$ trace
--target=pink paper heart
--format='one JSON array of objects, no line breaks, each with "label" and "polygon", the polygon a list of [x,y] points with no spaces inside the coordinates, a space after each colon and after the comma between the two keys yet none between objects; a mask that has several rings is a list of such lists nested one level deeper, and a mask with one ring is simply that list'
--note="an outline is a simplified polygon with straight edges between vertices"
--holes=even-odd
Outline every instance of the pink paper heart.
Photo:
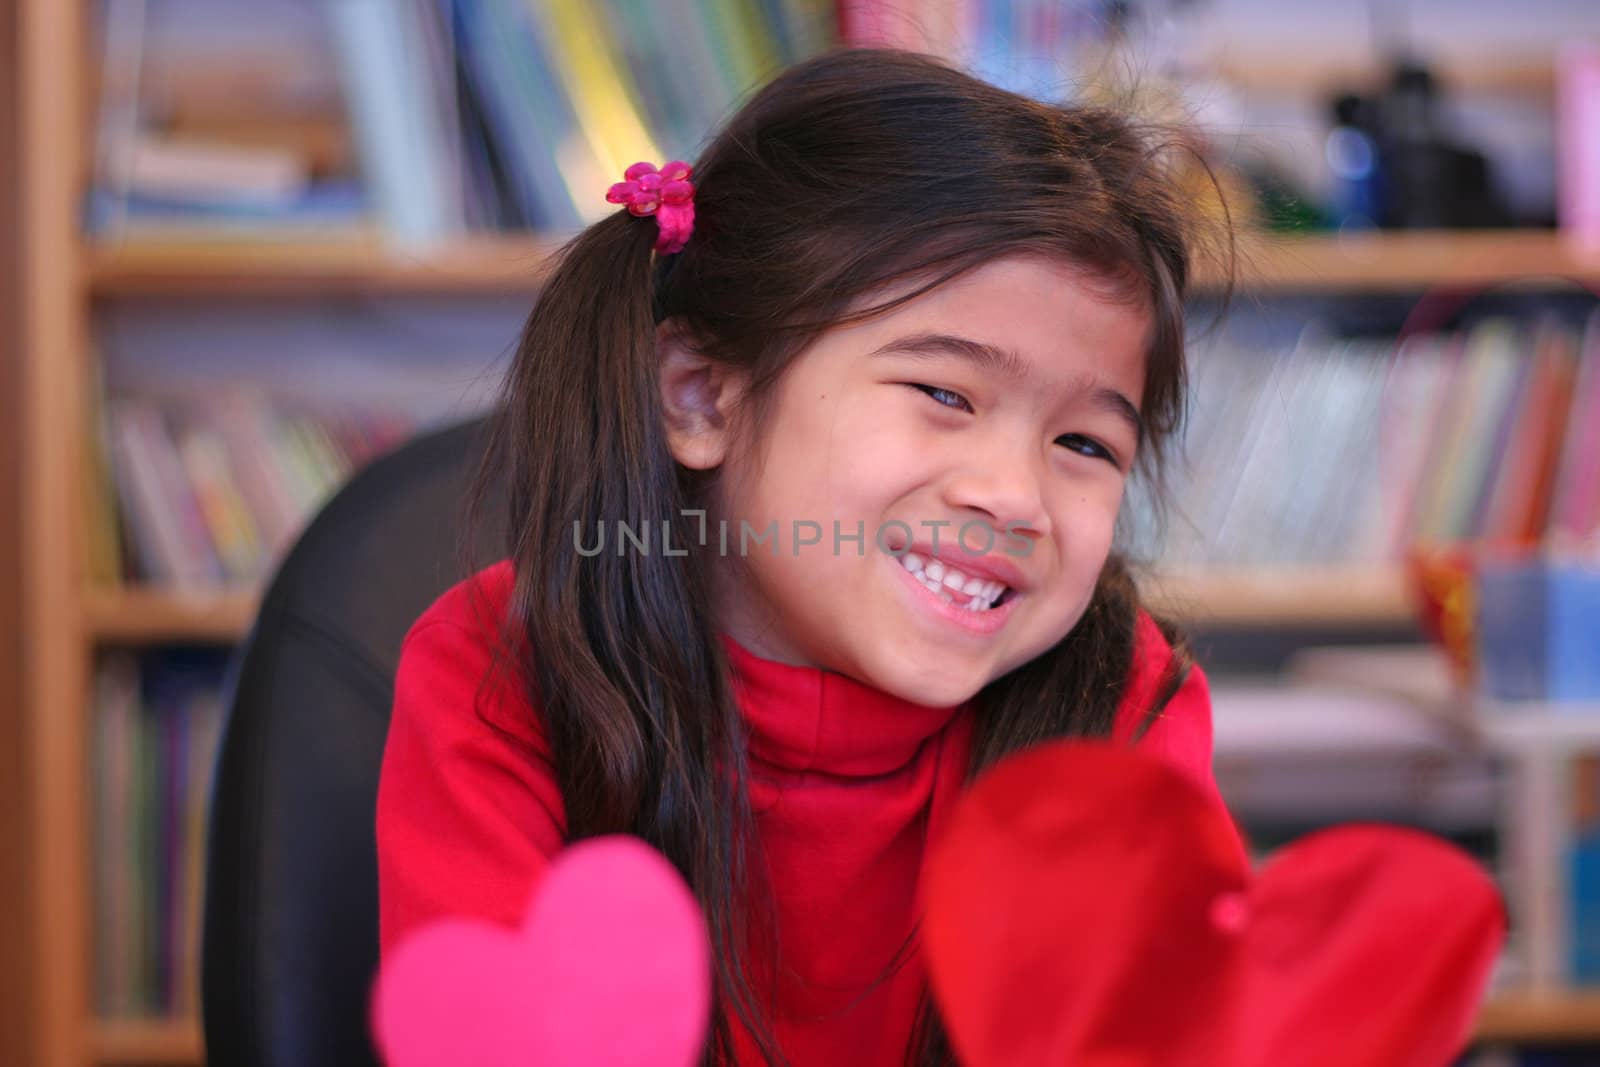
[{"label": "pink paper heart", "polygon": [[705,922],[688,887],[666,859],[634,837],[612,836],[586,840],[562,852],[545,874],[517,931],[471,919],[446,919],[417,931],[388,955],[374,987],[372,1027],[380,1051],[390,1067],[686,1067],[697,1060],[705,1038],[710,1008],[710,949]]}]

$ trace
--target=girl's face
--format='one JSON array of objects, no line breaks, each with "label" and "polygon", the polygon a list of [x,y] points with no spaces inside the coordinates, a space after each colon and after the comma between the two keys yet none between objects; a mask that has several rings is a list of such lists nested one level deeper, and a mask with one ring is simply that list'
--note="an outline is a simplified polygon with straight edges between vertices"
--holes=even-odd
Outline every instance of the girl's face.
[{"label": "girl's face", "polygon": [[[729,528],[727,555],[718,565],[720,625],[742,645],[764,658],[834,670],[920,705],[953,706],[1060,641],[1082,617],[1112,544],[1115,521],[1141,435],[1139,413],[1149,316],[1138,307],[1111,299],[1065,263],[1015,256],[988,264],[868,322],[832,331],[795,359],[784,373],[753,450],[730,450],[723,461],[721,513]],[[741,520],[751,531],[740,556]],[[776,524],[776,539],[756,542]]]}]

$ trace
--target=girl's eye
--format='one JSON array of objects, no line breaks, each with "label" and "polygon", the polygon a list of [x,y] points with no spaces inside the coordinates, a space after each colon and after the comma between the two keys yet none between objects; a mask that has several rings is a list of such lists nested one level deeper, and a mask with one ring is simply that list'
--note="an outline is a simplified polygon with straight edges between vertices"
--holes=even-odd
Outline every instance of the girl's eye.
[{"label": "girl's eye", "polygon": [[1066,434],[1056,438],[1056,443],[1087,457],[1102,459],[1120,467],[1116,457],[1108,448],[1091,438],[1078,434]]},{"label": "girl's eye", "polygon": [[960,394],[950,390],[918,383],[906,383],[924,393],[942,406],[969,412],[973,410],[971,404]]}]

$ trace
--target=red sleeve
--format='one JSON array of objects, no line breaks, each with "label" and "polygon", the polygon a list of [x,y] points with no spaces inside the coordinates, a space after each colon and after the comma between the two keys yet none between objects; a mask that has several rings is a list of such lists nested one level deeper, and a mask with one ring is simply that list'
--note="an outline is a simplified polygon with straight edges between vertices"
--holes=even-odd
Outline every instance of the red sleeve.
[{"label": "red sleeve", "polygon": [[510,685],[485,685],[491,663],[490,646],[474,628],[438,614],[436,605],[407,636],[399,661],[392,717],[383,758],[376,816],[380,905],[380,941],[384,953],[417,925],[442,916],[469,916],[512,926],[520,922],[534,883],[563,843],[565,816],[548,751],[526,699],[517,697]]},{"label": "red sleeve", "polygon": [[[1220,806],[1226,807],[1217,785],[1213,769],[1213,720],[1208,681],[1199,664],[1192,664],[1182,685],[1156,716],[1143,736],[1136,743],[1139,748],[1163,759],[1187,774]],[[1165,688],[1173,651],[1152,618],[1142,611],[1137,622],[1134,663],[1113,730],[1113,739],[1130,741]],[[1241,852],[1246,850],[1236,824],[1233,824]]]},{"label": "red sleeve", "polygon": [[[1140,749],[1162,757],[1190,775],[1196,782],[1214,789],[1212,766],[1212,714],[1207,679],[1196,663],[1169,702],[1159,711],[1138,743]],[[1166,687],[1173,651],[1153,620],[1141,611],[1136,627],[1134,660],[1125,693],[1118,710],[1113,735],[1116,740],[1131,741]]]}]

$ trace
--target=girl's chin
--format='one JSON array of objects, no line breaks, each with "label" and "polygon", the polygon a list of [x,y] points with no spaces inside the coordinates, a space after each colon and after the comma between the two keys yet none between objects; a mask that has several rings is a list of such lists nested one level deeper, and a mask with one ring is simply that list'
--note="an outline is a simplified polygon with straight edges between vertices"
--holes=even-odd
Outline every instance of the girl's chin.
[{"label": "girl's chin", "polygon": [[887,677],[876,683],[876,687],[902,700],[928,707],[954,707],[965,703],[977,694],[989,680],[986,674],[976,670],[970,674],[951,673],[945,670],[936,675],[907,669],[902,665],[897,665],[900,669],[893,671],[893,677]]}]

